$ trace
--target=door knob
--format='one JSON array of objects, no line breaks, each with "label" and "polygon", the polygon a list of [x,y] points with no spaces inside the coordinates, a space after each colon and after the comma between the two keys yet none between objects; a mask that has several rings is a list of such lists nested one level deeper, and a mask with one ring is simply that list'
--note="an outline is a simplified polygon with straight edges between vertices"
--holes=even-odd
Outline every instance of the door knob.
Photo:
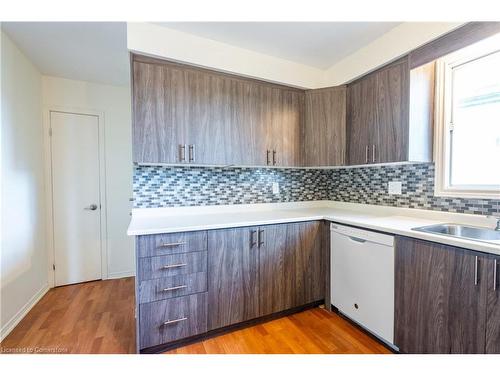
[{"label": "door knob", "polygon": [[93,211],[97,209],[98,206],[96,204],[92,204],[89,206],[84,208],[85,210],[89,210]]}]

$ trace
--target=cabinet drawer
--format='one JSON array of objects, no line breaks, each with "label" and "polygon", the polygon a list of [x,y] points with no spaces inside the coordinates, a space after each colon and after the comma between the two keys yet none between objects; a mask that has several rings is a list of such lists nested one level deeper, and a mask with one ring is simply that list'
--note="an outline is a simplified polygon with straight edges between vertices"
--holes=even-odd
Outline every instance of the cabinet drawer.
[{"label": "cabinet drawer", "polygon": [[145,303],[193,294],[207,291],[207,272],[200,272],[197,273],[167,277],[151,280],[141,281],[139,287],[139,303]]},{"label": "cabinet drawer", "polygon": [[137,250],[139,257],[144,257],[183,253],[203,251],[207,250],[207,231],[199,231],[197,232],[171,233],[166,234],[139,236]]},{"label": "cabinet drawer", "polygon": [[187,296],[176,298],[140,305],[140,344],[141,348],[146,348],[157,345],[166,343],[187,337],[203,333],[207,331],[207,293],[200,293]]},{"label": "cabinet drawer", "polygon": [[138,279],[141,281],[160,278],[201,272],[205,272],[207,269],[207,251],[199,252],[162,256],[145,258],[138,258]]}]

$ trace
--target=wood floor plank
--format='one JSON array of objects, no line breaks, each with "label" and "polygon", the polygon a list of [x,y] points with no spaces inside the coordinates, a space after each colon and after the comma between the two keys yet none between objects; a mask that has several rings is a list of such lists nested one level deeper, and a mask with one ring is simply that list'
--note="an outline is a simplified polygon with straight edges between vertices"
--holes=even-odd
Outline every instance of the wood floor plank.
[{"label": "wood floor plank", "polygon": [[[54,350],[64,353],[135,353],[134,277],[113,280],[99,281],[72,285],[51,289],[0,344],[3,353],[8,353],[10,349],[37,348],[49,353]],[[166,352],[168,354],[284,354],[301,353],[306,354],[391,353],[388,349],[340,316],[320,308],[315,308],[295,314],[221,335]]]}]

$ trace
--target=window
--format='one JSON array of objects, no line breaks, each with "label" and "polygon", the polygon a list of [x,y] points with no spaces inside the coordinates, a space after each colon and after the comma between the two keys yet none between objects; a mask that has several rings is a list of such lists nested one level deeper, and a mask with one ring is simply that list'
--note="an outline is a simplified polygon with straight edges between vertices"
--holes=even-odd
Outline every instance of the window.
[{"label": "window", "polygon": [[436,155],[436,195],[463,197],[494,198],[500,197],[500,36],[488,39],[438,60],[436,67]]}]

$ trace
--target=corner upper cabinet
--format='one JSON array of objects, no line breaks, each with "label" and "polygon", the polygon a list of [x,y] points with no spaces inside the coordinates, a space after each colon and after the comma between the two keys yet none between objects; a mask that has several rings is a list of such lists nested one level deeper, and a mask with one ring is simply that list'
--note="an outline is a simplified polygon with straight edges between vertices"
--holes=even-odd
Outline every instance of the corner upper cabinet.
[{"label": "corner upper cabinet", "polygon": [[300,166],[300,136],[304,108],[304,91],[296,89],[211,71],[137,55],[132,55],[133,82],[132,86],[133,120],[133,161],[137,163],[194,164],[219,165],[265,165]]},{"label": "corner upper cabinet", "polygon": [[345,85],[336,87],[314,90],[308,90],[305,94],[305,116],[304,129],[303,162],[304,166],[333,166],[344,165],[346,161],[346,98],[347,90]]},{"label": "corner upper cabinet", "polygon": [[408,58],[404,57],[348,85],[347,124],[347,138],[348,160],[350,165],[410,161],[419,161],[423,162],[432,160],[432,102],[434,98],[434,73],[433,66],[428,66],[417,71],[410,72]]}]

